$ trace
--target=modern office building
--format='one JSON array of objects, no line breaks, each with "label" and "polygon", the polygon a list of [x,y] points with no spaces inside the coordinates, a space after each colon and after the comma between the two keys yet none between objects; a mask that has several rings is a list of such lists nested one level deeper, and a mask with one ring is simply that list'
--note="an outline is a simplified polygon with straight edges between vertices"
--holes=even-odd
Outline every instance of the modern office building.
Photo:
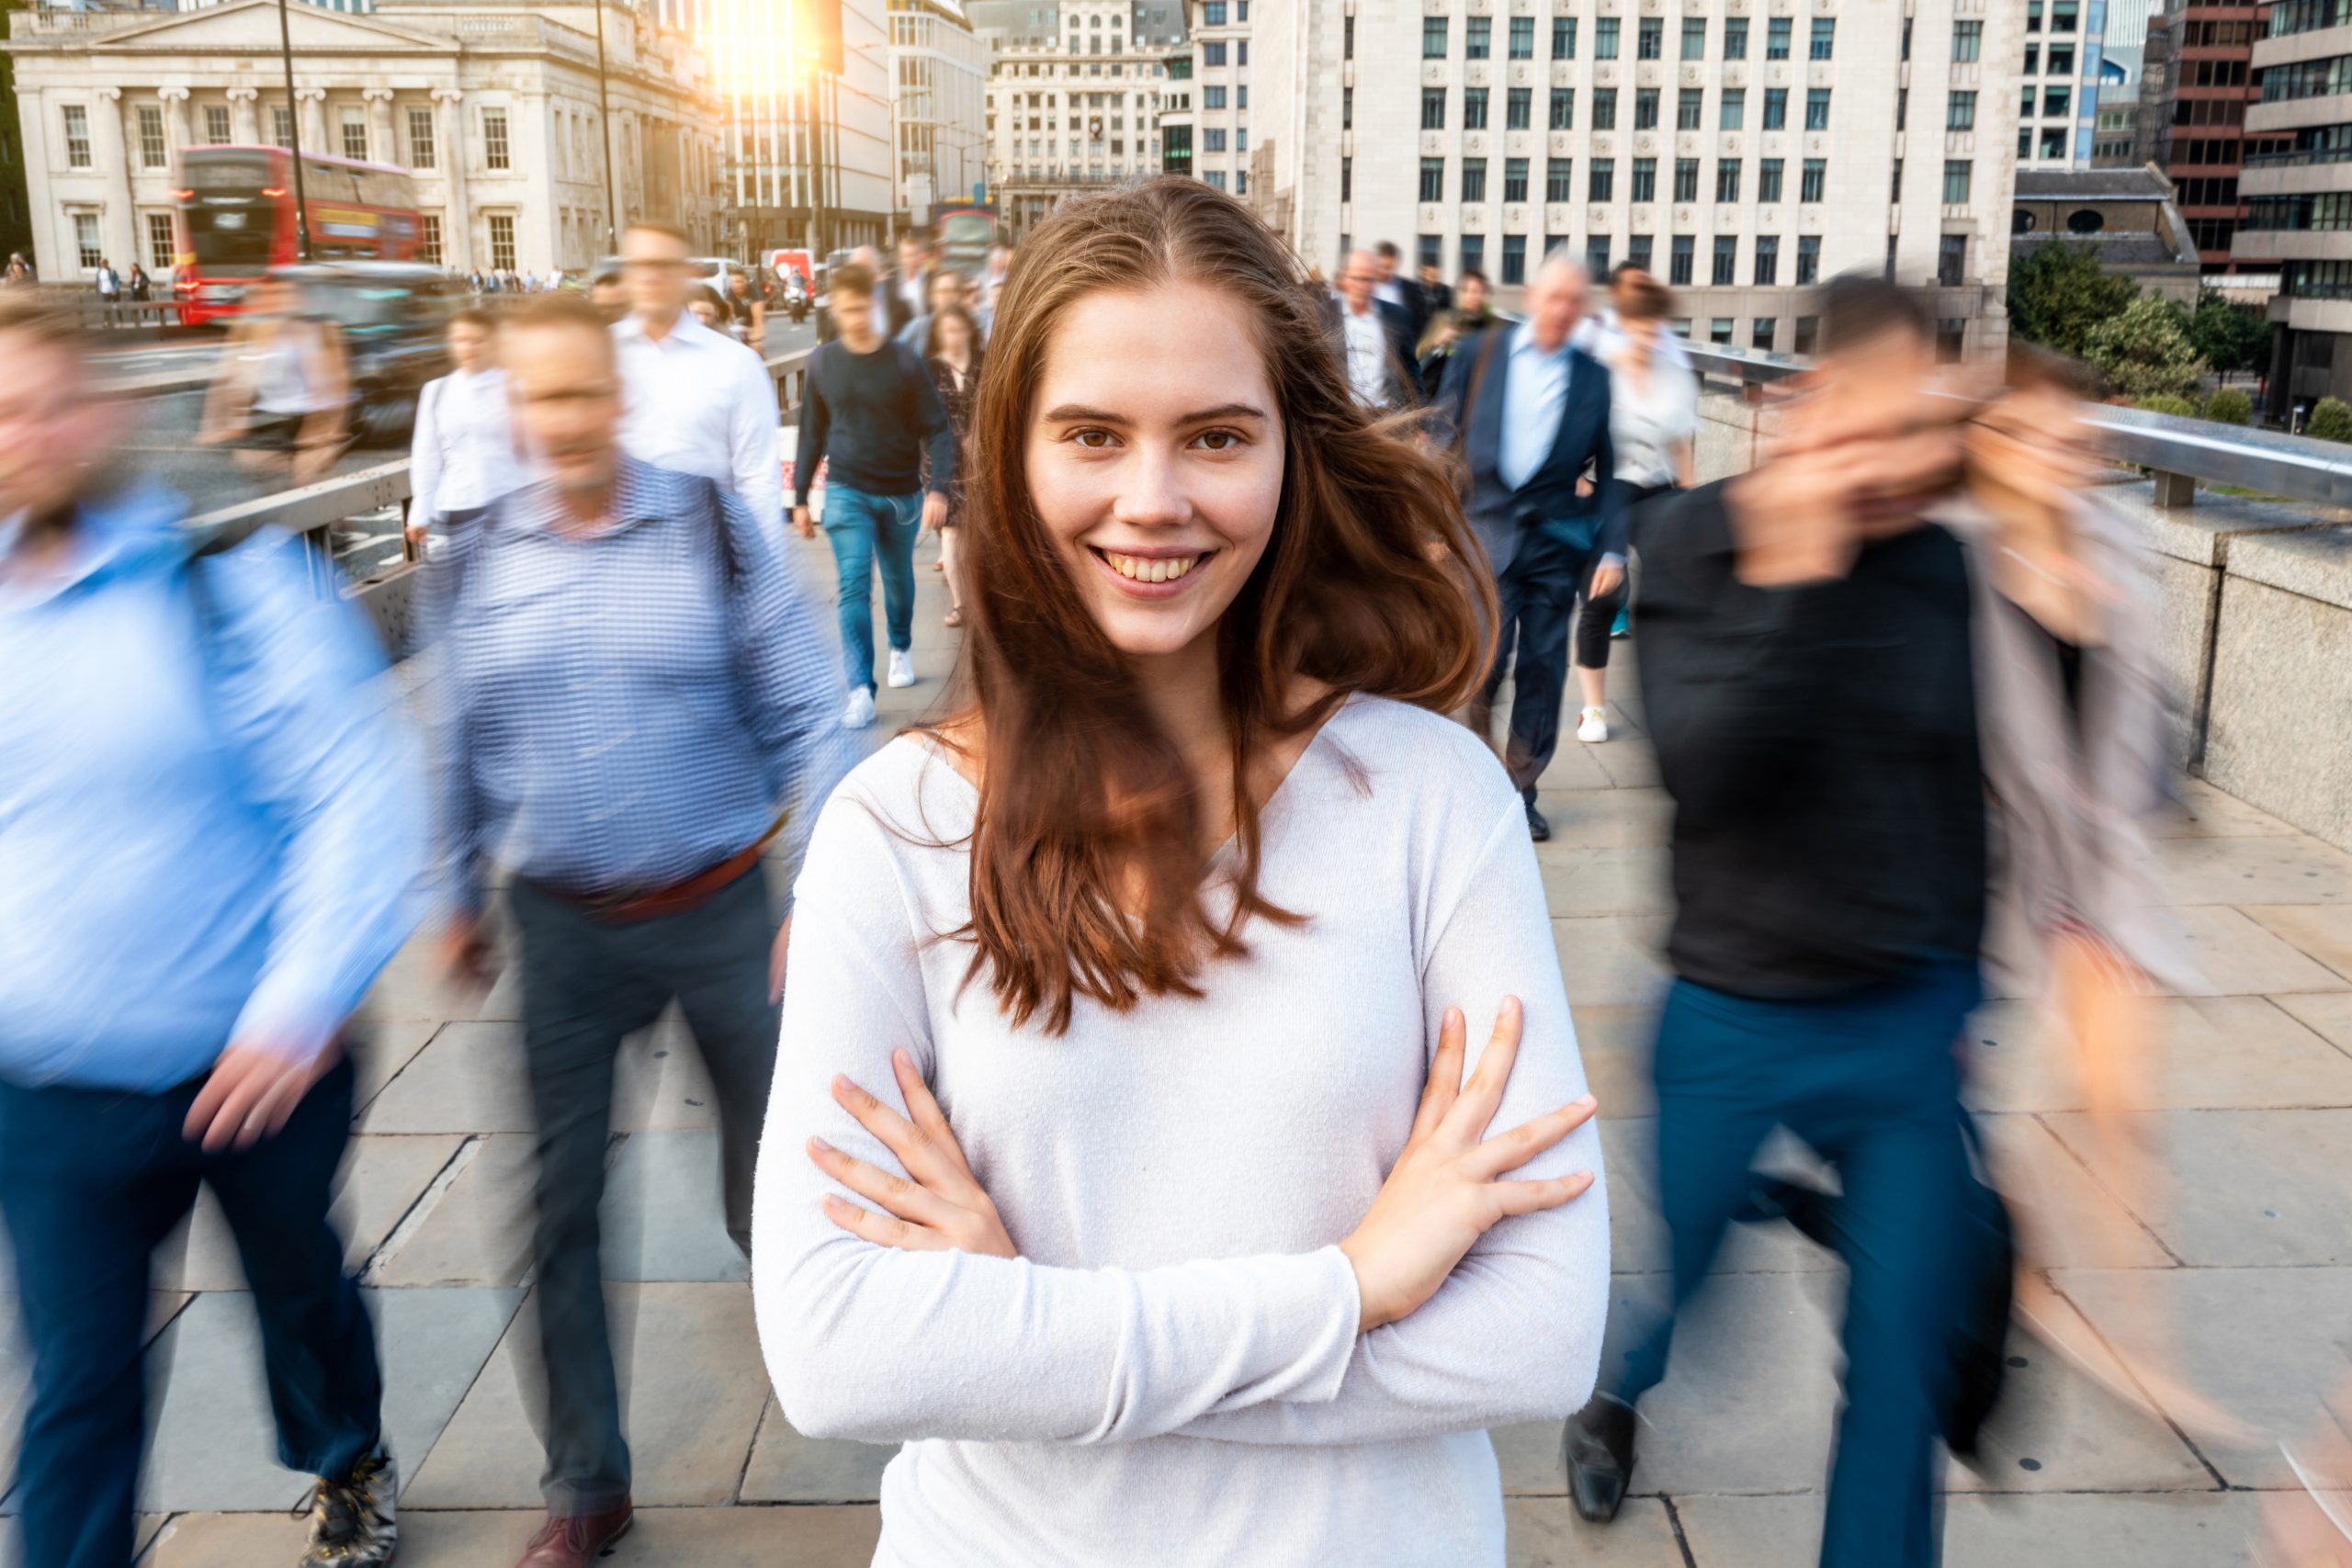
[{"label": "modern office building", "polygon": [[1545,252],[1565,245],[1597,270],[1639,259],[1674,288],[1687,331],[1699,341],[1806,354],[1813,347],[1808,288],[1843,271],[1866,270],[1931,288],[1945,352],[1988,352],[2003,345],[2022,10],[1973,0],[1716,4],[1679,10],[1601,11],[1559,0],[1428,0],[1417,13],[1358,0],[1300,0],[1261,14],[1255,31],[1252,201],[1285,215],[1283,230],[1309,261],[1330,268],[1349,247],[1394,239],[1414,262],[1487,271],[1510,302]]},{"label": "modern office building", "polygon": [[2233,253],[2250,265],[2279,270],[2279,285],[2267,310],[2274,328],[2272,366],[2267,383],[2270,415],[2298,421],[2324,395],[2352,400],[2352,5],[2346,0],[2281,0],[2270,9],[2264,36],[2251,47],[2256,96],[2246,111],[2246,134],[2263,144],[2246,158],[2240,182],[2248,212],[2233,241]]},{"label": "modern office building", "polygon": [[[1193,97],[1193,144],[1191,173],[1213,187],[1244,197],[1250,195],[1251,0],[1186,0]],[[1293,0],[1258,0],[1279,10]]]},{"label": "modern office building", "polygon": [[986,112],[989,46],[974,30],[959,0],[888,0],[898,210],[915,224],[931,222],[933,210],[941,205],[986,199]]},{"label": "modern office building", "polygon": [[2143,128],[2154,139],[2148,156],[2172,182],[2207,273],[2271,270],[2268,260],[2235,249],[2233,239],[2245,215],[2240,174],[2246,156],[2270,150],[2270,139],[2250,132],[2246,114],[2255,98],[2252,59],[2255,41],[2268,28],[2269,4],[2188,2],[2151,18],[2144,59]]}]

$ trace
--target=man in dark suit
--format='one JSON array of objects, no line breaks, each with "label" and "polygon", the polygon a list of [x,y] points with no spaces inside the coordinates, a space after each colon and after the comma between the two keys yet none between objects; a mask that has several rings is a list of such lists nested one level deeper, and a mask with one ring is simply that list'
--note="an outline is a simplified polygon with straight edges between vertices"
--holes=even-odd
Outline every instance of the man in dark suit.
[{"label": "man in dark suit", "polygon": [[1370,252],[1351,252],[1340,278],[1337,347],[1358,400],[1372,408],[1396,409],[1417,404],[1423,397],[1414,350],[1416,335],[1406,310],[1375,299],[1376,263]]},{"label": "man in dark suit", "polygon": [[1419,287],[1430,316],[1432,319],[1455,307],[1454,290],[1443,281],[1442,271],[1436,264],[1430,262],[1420,268]]},{"label": "man in dark suit", "polygon": [[[1539,842],[1550,838],[1549,824],[1536,807],[1536,784],[1557,744],[1568,652],[1568,626],[1580,596],[1606,647],[1606,629],[1624,584],[1627,525],[1624,490],[1616,480],[1610,433],[1610,380],[1605,367],[1569,344],[1590,287],[1583,266],[1556,251],[1541,265],[1526,290],[1527,319],[1515,326],[1498,325],[1448,360],[1436,404],[1460,443],[1472,487],[1465,511],[1497,576],[1501,615],[1495,659],[1472,717],[1485,734],[1505,665],[1516,645],[1514,699],[1504,761],[1525,802],[1530,834]],[[1578,479],[1590,473],[1592,493],[1578,495]]]},{"label": "man in dark suit", "polygon": [[1374,248],[1374,297],[1384,303],[1396,306],[1404,310],[1409,327],[1409,342],[1417,345],[1432,313],[1434,306],[1421,287],[1400,271],[1401,253],[1393,242],[1382,241]]}]

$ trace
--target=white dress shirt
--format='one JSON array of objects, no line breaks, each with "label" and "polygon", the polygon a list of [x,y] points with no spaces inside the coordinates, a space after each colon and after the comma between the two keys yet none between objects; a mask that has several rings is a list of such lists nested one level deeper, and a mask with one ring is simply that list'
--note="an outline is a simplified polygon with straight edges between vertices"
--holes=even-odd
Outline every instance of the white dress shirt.
[{"label": "white dress shirt", "polygon": [[413,438],[412,459],[413,517],[428,525],[461,510],[482,506],[521,485],[524,477],[514,442],[503,371],[493,369],[475,372],[458,371],[428,383],[421,394]]},{"label": "white dress shirt", "polygon": [[620,439],[628,454],[663,468],[710,478],[733,490],[764,527],[781,528],[782,493],[779,421],[774,383],[758,354],[683,312],[660,341],[650,337],[634,313],[614,327],[627,400]]},{"label": "white dress shirt", "polygon": [[1522,487],[1543,463],[1558,438],[1569,382],[1572,344],[1566,343],[1548,353],[1535,343],[1531,326],[1523,323],[1512,328],[1507,349],[1510,355],[1497,469],[1498,476],[1512,491]]},{"label": "white dress shirt", "polygon": [[[1617,350],[1626,339],[1623,325],[1613,308],[1606,307],[1580,321],[1570,340],[1572,345],[1606,364],[1613,364]],[[1681,336],[1669,330],[1661,332],[1654,355],[1660,364],[1669,364],[1688,375],[1693,370]]]},{"label": "white dress shirt", "polygon": [[1359,315],[1348,308],[1343,299],[1341,309],[1350,379],[1358,402],[1376,409],[1388,403],[1390,393],[1386,333],[1376,305]]}]

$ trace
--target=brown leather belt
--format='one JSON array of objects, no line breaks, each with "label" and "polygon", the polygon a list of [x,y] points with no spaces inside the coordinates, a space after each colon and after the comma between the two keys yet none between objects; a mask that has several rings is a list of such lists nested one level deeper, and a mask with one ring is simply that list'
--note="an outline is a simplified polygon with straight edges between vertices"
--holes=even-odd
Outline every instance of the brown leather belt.
[{"label": "brown leather belt", "polygon": [[628,924],[695,911],[758,864],[774,833],[763,837],[728,859],[678,883],[654,889],[584,897],[552,888],[541,888],[552,897],[599,921],[613,924]]}]

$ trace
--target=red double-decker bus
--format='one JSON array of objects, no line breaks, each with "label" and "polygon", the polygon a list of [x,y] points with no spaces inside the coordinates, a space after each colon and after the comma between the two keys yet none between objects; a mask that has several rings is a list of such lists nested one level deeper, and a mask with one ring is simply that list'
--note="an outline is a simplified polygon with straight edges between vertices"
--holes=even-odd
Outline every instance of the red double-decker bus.
[{"label": "red double-decker bus", "polygon": [[[194,325],[242,312],[249,293],[270,268],[299,261],[292,154],[276,146],[220,145],[190,148],[183,154],[180,186],[179,261],[173,284],[184,321]],[[417,260],[422,228],[410,174],[396,166],[305,153],[302,169],[312,260]]]}]

